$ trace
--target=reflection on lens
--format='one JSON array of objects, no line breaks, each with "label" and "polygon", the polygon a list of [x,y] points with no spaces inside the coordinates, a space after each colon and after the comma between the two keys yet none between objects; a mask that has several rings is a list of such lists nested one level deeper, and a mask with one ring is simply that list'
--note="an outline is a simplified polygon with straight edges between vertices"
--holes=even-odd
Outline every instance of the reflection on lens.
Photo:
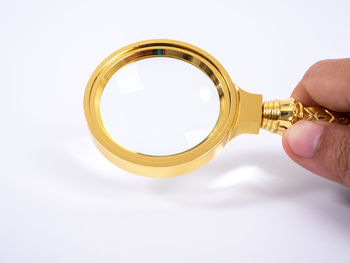
[{"label": "reflection on lens", "polygon": [[171,155],[185,151],[195,146],[204,140],[214,127],[219,116],[220,102],[215,86],[205,74],[195,67],[185,62],[175,59],[158,57],[138,61],[122,68],[115,73],[109,81],[103,93],[101,100],[101,116],[107,131],[116,142],[127,149],[150,155]]}]

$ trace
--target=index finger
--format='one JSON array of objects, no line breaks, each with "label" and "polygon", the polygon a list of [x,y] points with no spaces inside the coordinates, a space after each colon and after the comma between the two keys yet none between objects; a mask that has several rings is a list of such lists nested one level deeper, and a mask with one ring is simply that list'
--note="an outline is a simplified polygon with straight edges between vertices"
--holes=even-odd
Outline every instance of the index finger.
[{"label": "index finger", "polygon": [[338,112],[350,112],[350,58],[346,58],[344,59],[332,59],[320,61],[311,66],[305,74],[292,93],[291,97],[295,98],[296,101],[301,102],[306,106],[310,106],[319,105]]}]

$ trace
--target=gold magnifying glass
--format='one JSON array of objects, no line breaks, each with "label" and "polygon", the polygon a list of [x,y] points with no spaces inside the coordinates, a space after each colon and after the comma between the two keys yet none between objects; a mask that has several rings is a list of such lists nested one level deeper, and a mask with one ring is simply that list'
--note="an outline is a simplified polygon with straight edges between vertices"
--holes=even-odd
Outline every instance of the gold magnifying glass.
[{"label": "gold magnifying glass", "polygon": [[[96,145],[103,155],[113,163],[125,170],[139,175],[151,177],[171,177],[187,173],[199,168],[215,157],[228,141],[241,134],[258,134],[260,128],[282,135],[291,125],[300,120],[322,120],[350,125],[349,115],[345,113],[336,113],[321,107],[305,107],[299,102],[295,102],[293,98],[263,102],[262,95],[247,93],[232,82],[228,74],[221,64],[208,53],[190,44],[173,40],[157,39],[143,41],[131,44],[118,50],[104,60],[96,69],[90,78],[85,91],[84,100],[84,109],[86,119]],[[138,152],[125,147],[114,140],[105,127],[101,117],[100,103],[102,94],[108,82],[117,71],[133,62],[156,57],[163,57],[176,59],[189,63],[204,72],[210,79],[214,85],[218,94],[220,104],[219,115],[213,129],[200,143],[185,151],[169,155],[151,155]],[[139,127],[140,131],[142,134],[142,127]]]}]

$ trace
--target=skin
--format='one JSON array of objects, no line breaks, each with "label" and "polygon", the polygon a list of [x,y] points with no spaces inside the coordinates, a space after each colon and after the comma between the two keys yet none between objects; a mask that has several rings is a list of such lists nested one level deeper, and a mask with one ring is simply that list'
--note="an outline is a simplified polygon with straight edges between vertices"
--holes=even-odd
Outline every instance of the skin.
[{"label": "skin", "polygon": [[[290,158],[298,164],[314,173],[346,186],[350,187],[350,127],[348,126],[319,121],[308,122],[306,121],[300,121],[291,127],[283,137],[282,141],[284,149]],[[341,112],[350,112],[350,58],[344,59],[333,59],[320,61],[311,66],[305,74],[294,90],[291,96],[305,105],[311,106],[316,105],[322,106],[331,110]]]}]

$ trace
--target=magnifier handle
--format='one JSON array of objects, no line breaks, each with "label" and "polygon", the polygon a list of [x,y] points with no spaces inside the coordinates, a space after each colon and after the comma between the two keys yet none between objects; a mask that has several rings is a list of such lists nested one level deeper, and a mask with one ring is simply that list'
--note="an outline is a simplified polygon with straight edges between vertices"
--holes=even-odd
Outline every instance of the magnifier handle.
[{"label": "magnifier handle", "polygon": [[300,120],[310,120],[308,121],[318,120],[327,121],[331,123],[336,123],[345,125],[350,126],[350,113],[341,113],[335,112],[319,106],[305,107],[299,102],[295,102],[294,98],[290,98],[283,100],[277,100],[265,102],[263,103],[262,114],[261,128],[269,131],[275,133],[282,135],[289,127],[295,123]]}]

